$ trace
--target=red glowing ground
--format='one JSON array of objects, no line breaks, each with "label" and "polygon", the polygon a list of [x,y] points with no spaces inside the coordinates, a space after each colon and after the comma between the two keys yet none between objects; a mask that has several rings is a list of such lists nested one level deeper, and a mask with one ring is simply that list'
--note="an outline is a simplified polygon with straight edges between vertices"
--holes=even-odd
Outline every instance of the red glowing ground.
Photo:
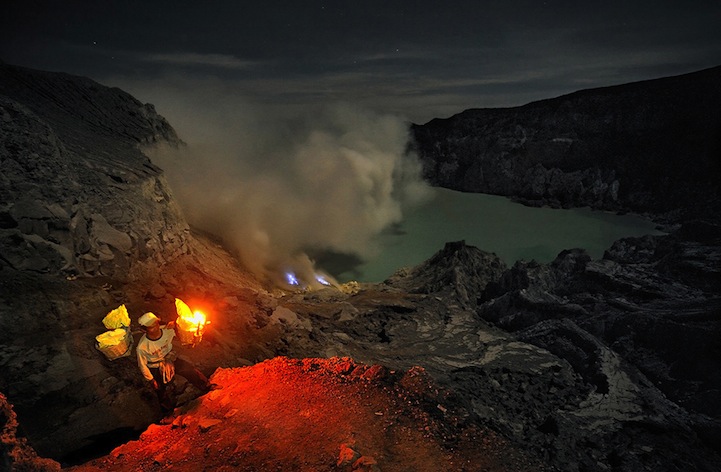
[{"label": "red glowing ground", "polygon": [[538,465],[530,462],[495,434],[465,423],[444,400],[450,397],[435,389],[421,369],[414,369],[404,374],[389,372],[382,367],[361,365],[347,359],[303,359],[276,358],[250,367],[217,370],[211,380],[223,387],[195,400],[178,411],[172,424],[150,426],[139,439],[118,447],[109,455],[69,469],[76,472],[101,471],[155,471],[162,470],[185,471],[339,471],[364,470],[434,472],[443,471],[502,471],[539,470]]}]

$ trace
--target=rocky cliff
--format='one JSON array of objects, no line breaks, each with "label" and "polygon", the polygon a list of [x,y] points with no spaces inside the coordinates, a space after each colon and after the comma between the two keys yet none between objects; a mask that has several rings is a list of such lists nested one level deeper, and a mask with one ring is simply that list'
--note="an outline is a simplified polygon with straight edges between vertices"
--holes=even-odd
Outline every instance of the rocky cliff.
[{"label": "rocky cliff", "polygon": [[141,151],[142,147],[161,141],[174,145],[180,144],[175,132],[151,105],[141,103],[123,91],[104,87],[88,79],[14,67],[0,63],[0,167],[0,257],[4,264],[17,269],[43,273],[131,278],[139,276],[144,266],[167,262],[187,251],[188,228],[171,196],[161,171]]},{"label": "rocky cliff", "polygon": [[721,66],[686,75],[583,91],[514,108],[498,109],[470,109],[447,119],[435,119],[426,124],[412,126],[416,149],[423,162],[425,177],[435,185],[463,191],[487,193],[507,196],[527,204],[569,207],[589,206],[596,209],[650,213],[675,220],[719,214],[721,197]]},{"label": "rocky cliff", "polygon": [[[210,309],[222,311],[229,318],[213,317],[222,333],[209,338],[214,346],[196,354],[198,365],[210,375],[219,350],[232,350],[234,362],[254,362],[272,355],[277,334],[265,315],[265,288],[214,241],[191,232],[160,170],[142,151],[156,143],[182,145],[172,128],[153,108],[118,89],[108,88],[86,78],[0,65],[0,387],[19,415],[20,428],[40,454],[62,461],[112,437],[114,442],[138,433],[159,415],[130,356],[111,362],[95,349],[95,337],[106,330],[100,321],[111,310],[125,303],[133,319],[150,310],[167,319],[175,313],[174,298],[204,300]],[[235,338],[246,339],[251,332],[253,341],[237,346]],[[141,336],[134,324],[134,342]]]}]

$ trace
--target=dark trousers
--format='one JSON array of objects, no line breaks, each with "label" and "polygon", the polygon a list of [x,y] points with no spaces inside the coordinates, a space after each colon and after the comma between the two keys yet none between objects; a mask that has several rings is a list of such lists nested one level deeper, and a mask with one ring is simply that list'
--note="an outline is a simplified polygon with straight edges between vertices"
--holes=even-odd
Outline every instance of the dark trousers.
[{"label": "dark trousers", "polygon": [[[191,363],[179,357],[174,362],[175,370],[175,374],[183,376],[189,382],[198,389],[204,393],[208,391],[210,387],[210,383],[207,377],[201,372]],[[159,387],[156,393],[160,403],[161,408],[164,414],[170,413],[175,408],[174,387],[174,379],[167,384],[163,383],[161,368],[150,368],[149,370],[156,381]]]}]

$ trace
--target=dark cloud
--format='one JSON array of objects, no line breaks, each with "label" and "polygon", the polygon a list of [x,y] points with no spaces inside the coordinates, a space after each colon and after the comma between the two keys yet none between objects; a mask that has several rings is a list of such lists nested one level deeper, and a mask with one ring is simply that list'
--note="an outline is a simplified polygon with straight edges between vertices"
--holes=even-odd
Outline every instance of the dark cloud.
[{"label": "dark cloud", "polygon": [[721,64],[721,3],[714,1],[677,2],[611,1],[594,3],[566,1],[401,1],[330,2],[314,1],[221,2],[135,1],[37,1],[11,2],[0,22],[0,58],[12,63],[85,75],[107,82],[119,78],[156,80],[171,74],[204,77],[212,76],[233,82],[262,100],[300,102],[321,97],[385,104],[391,112],[407,110],[410,120],[421,121],[469,107],[515,105],[584,88],[608,85],[688,72]]}]

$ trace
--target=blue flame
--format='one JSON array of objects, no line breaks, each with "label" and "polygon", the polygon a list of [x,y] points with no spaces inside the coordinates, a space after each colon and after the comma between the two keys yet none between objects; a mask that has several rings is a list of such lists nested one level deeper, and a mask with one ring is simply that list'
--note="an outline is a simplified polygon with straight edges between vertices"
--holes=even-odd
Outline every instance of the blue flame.
[{"label": "blue flame", "polygon": [[331,283],[327,281],[323,275],[319,274],[315,274],[315,277],[318,282],[324,285],[329,286],[331,285]]},{"label": "blue flame", "polygon": [[289,285],[296,286],[300,285],[300,284],[297,278],[293,272],[285,272],[286,280],[287,281]]}]

